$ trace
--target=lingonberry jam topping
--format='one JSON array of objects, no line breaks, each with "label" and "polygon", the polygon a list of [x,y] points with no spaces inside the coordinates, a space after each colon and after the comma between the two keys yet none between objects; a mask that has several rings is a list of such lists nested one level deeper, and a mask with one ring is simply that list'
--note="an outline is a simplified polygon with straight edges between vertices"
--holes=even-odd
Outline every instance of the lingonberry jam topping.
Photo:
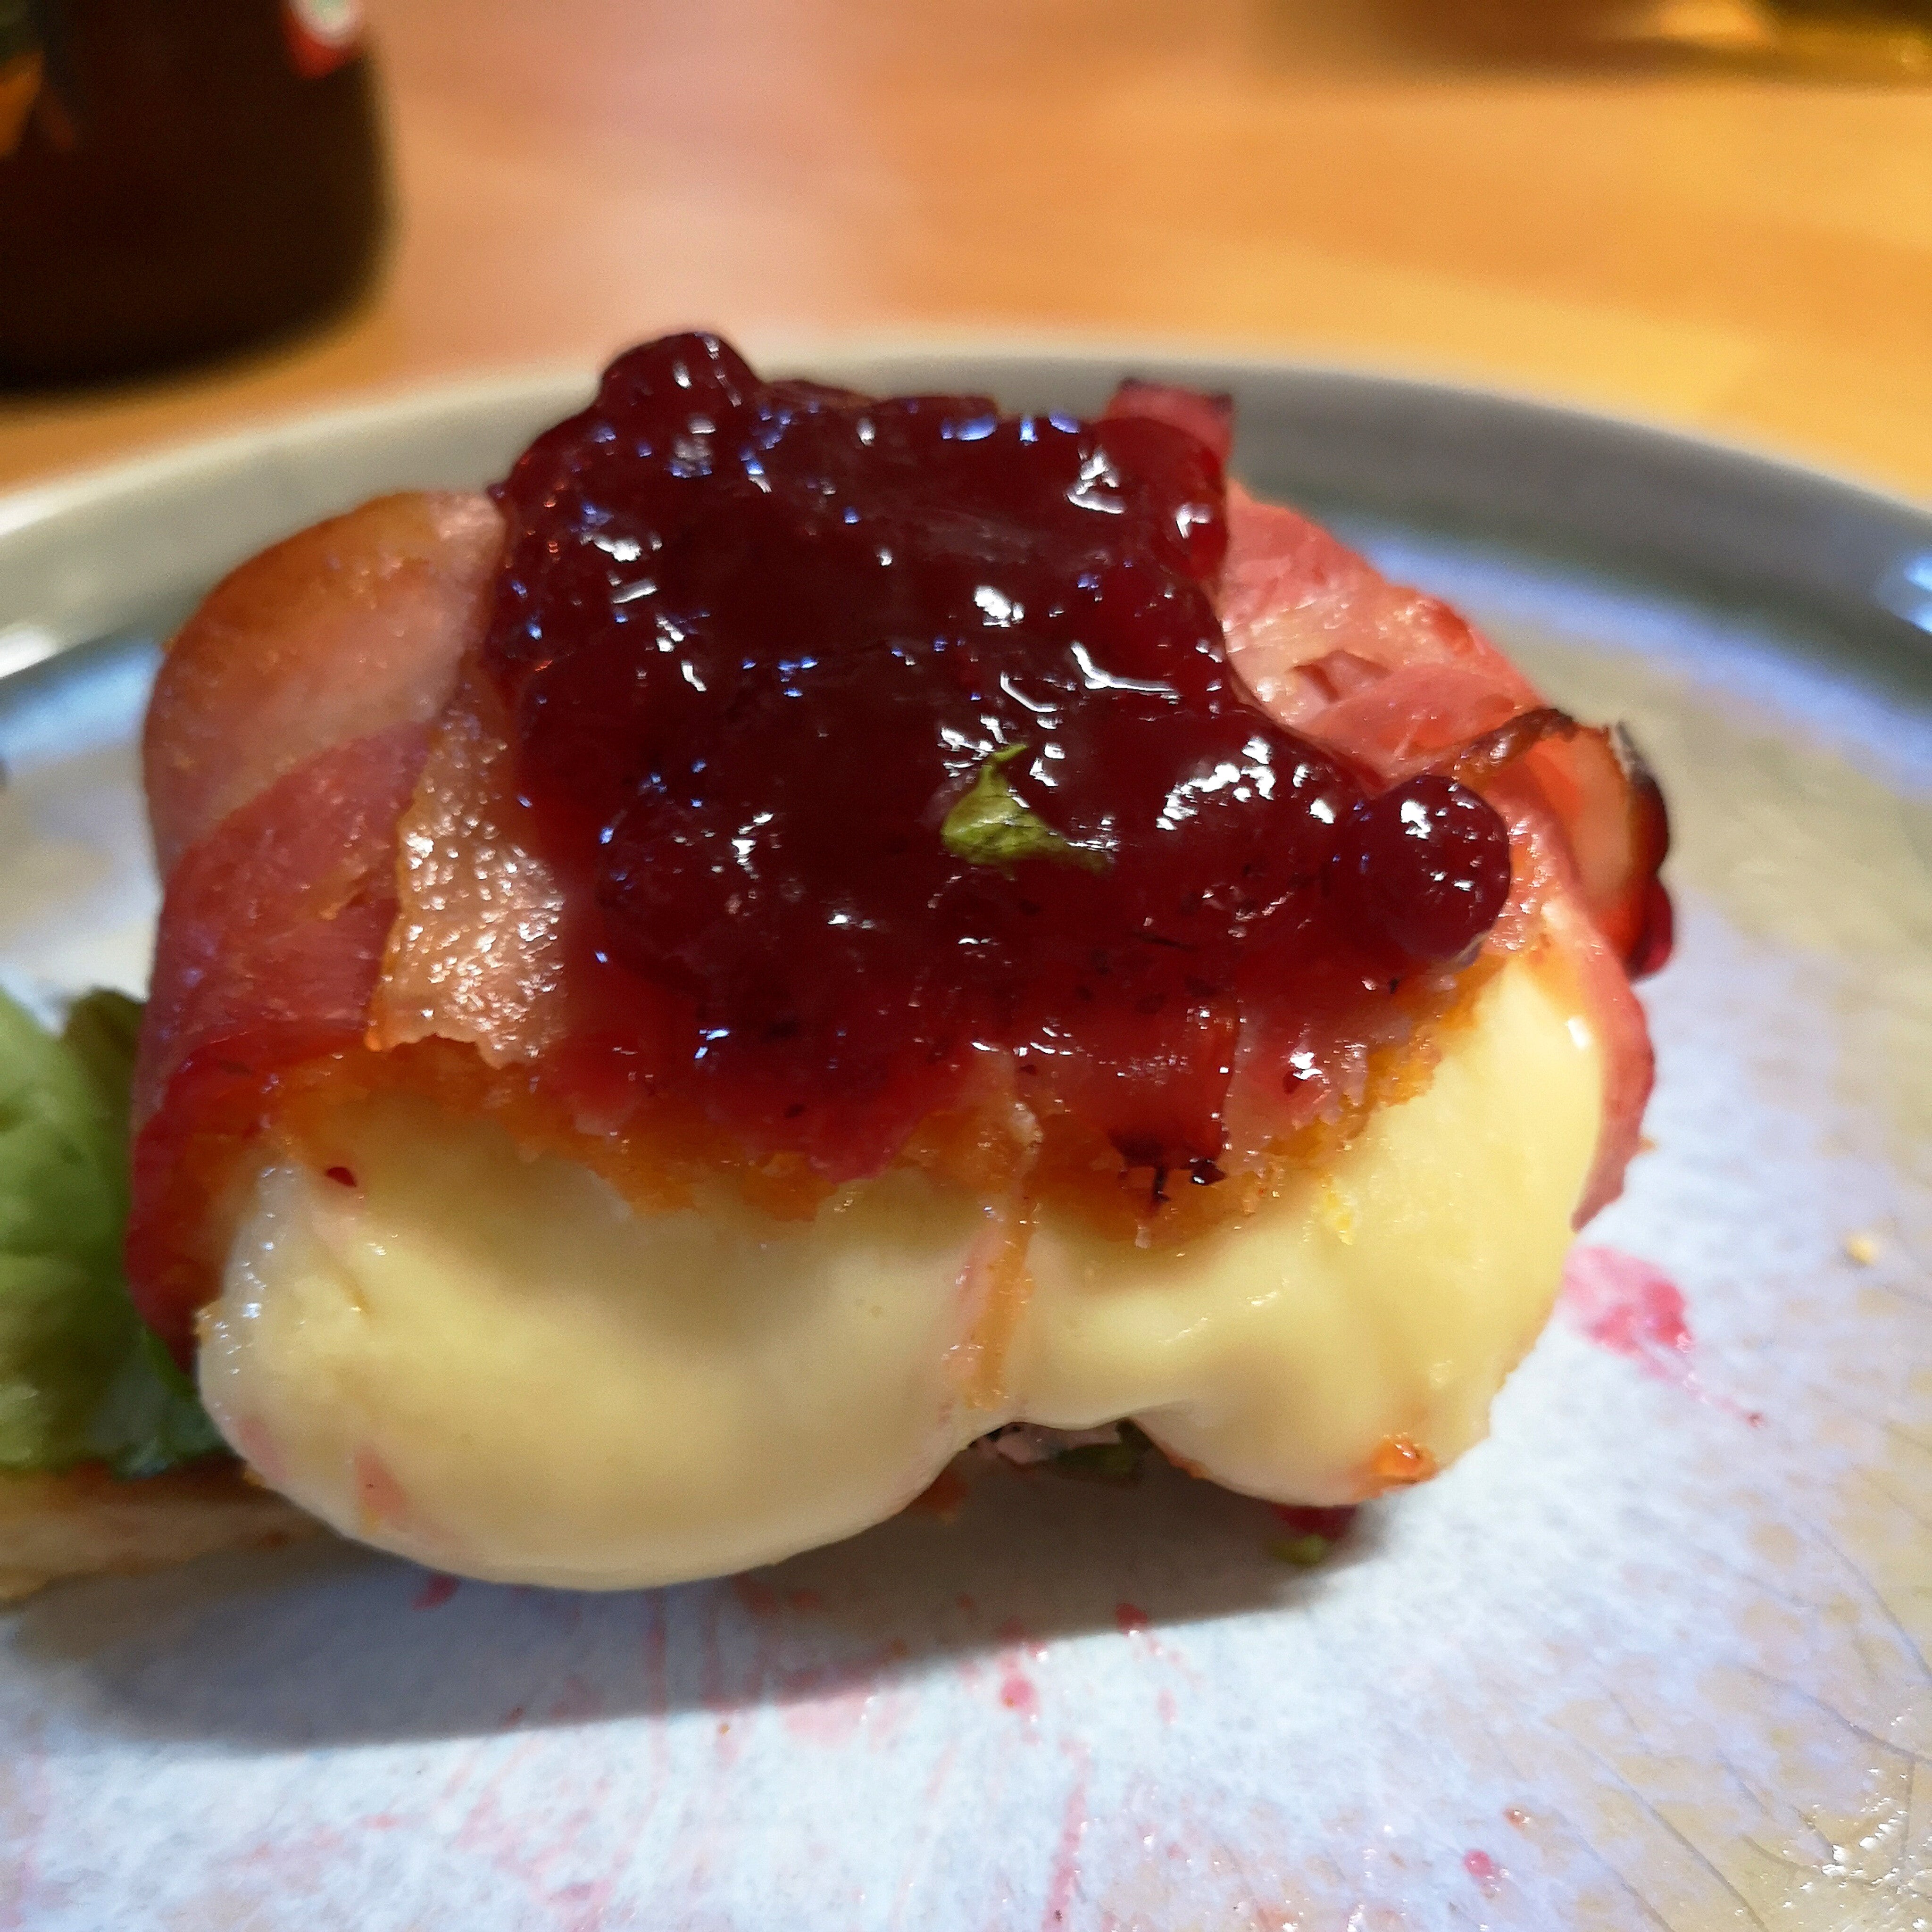
[{"label": "lingonberry jam topping", "polygon": [[1449,780],[1424,778],[1371,800],[1354,774],[1257,710],[1230,672],[1213,596],[1227,540],[1220,460],[1184,428],[1140,416],[1004,416],[984,397],[868,398],[800,382],[765,382],[716,338],[686,334],[645,346],[612,365],[591,408],[536,442],[500,491],[510,532],[488,652],[517,722],[520,780],[559,861],[588,888],[590,953],[655,1012],[652,1078],[680,1087],[754,1148],[797,1150],[831,1174],[868,1172],[923,1118],[961,1103],[993,1055],[1011,1054],[1036,1108],[1072,1110],[1134,1162],[1218,1176],[1223,1104],[1245,1019],[1273,1038],[1301,1003],[1384,995],[1392,974],[1462,953],[1487,929],[1509,887],[1508,839],[1487,805]]},{"label": "lingonberry jam topping", "polygon": [[1511,877],[1508,836],[1496,813],[1478,794],[1448,777],[1424,773],[1358,806],[1340,854],[1340,885],[1359,927],[1382,933],[1397,950],[1412,958],[1429,962],[1453,958],[1489,929],[1508,896]]}]

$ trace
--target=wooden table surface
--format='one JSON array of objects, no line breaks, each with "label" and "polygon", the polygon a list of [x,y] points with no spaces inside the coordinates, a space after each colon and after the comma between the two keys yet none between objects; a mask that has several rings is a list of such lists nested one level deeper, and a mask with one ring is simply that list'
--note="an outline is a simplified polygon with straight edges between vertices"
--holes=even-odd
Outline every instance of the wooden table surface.
[{"label": "wooden table surface", "polygon": [[259,416],[490,367],[597,358],[632,338],[696,321],[749,334],[934,329],[1082,334],[1223,345],[1439,375],[1574,400],[1796,454],[1922,496],[1932,496],[1932,88],[1786,77],[1694,65],[1510,64],[1456,48],[1426,0],[374,0],[374,20],[391,107],[399,220],[383,283],[355,314],[295,344],[218,369],[104,394],[0,398],[0,486]]}]

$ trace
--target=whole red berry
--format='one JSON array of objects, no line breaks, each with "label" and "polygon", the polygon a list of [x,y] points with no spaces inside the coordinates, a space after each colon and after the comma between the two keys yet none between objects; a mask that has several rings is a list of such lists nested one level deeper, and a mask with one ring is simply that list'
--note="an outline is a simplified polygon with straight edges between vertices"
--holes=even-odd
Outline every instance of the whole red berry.
[{"label": "whole red berry", "polygon": [[1338,855],[1343,873],[1343,896],[1363,939],[1384,941],[1418,962],[1451,959],[1465,952],[1488,931],[1508,896],[1512,878],[1508,831],[1496,811],[1474,790],[1448,778],[1426,773],[1405,782],[1358,807],[1350,835]]}]

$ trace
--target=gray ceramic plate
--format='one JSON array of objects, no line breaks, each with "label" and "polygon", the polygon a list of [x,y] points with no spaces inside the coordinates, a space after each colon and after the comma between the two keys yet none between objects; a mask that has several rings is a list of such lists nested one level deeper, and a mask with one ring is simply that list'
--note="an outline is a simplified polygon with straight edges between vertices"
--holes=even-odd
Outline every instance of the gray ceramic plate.
[{"label": "gray ceramic plate", "polygon": [[[1816,476],[1672,437],[1516,403],[1358,376],[1165,358],[935,353],[817,356],[813,372],[874,387],[986,387],[1012,404],[1090,405],[1127,365],[1238,393],[1240,471],[1330,516],[1396,574],[1460,601],[1573,709],[1630,718],[1660,766],[1678,819],[1678,959],[1646,990],[1663,1063],[1649,1153],[1588,1240],[1648,1261],[1682,1288],[1696,1341],[1676,1336],[1660,1289],[1618,1352],[1562,1316],[1503,1395],[1492,1438],[1438,1484],[1371,1510],[1338,1558],[1310,1573],[1280,1562],[1268,1510],[1174,1477],[1129,1491],[1020,1479],[981,1485],[952,1522],[920,1514],[747,1580],[603,1598],[438,1583],[400,1564],[333,1544],[52,1592],[0,1622],[0,1924],[31,1928],[743,1928],[1636,1927],[1921,1928],[1932,1910],[1932,517]],[[0,502],[0,663],[43,661],[0,683],[0,974],[44,998],[104,977],[139,986],[153,902],[130,752],[158,625],[240,554],[380,488],[481,481],[585,386],[566,376],[500,382],[285,425]]]}]

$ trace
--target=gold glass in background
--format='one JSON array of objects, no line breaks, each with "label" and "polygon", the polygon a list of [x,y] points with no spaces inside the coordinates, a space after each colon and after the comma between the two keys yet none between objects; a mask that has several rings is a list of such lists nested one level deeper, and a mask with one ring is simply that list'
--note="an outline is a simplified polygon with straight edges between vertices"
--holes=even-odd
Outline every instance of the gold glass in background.
[{"label": "gold glass in background", "polygon": [[1932,80],[1932,0],[1401,0],[1398,10],[1429,37],[1490,52],[1536,58],[1674,52],[1852,78]]}]

